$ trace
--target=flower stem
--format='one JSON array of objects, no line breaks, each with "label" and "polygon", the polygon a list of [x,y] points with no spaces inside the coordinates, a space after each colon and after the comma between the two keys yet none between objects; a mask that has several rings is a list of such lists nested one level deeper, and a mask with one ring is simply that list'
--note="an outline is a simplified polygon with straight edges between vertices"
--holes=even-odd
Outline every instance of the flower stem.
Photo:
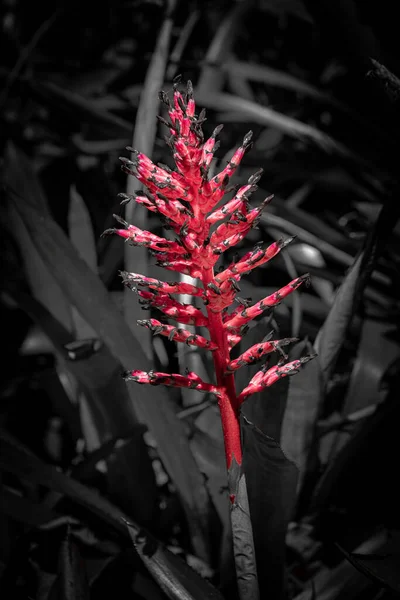
[{"label": "flower stem", "polygon": [[[208,318],[209,322],[208,326],[211,340],[217,347],[213,354],[217,385],[226,391],[219,398],[219,403],[224,441],[228,476],[228,487],[231,506],[230,515],[232,531],[233,548],[239,595],[241,600],[257,600],[259,593],[253,534],[248,499],[247,489],[245,476],[242,470],[242,451],[240,429],[240,411],[235,386],[234,375],[227,372],[227,366],[230,360],[228,341],[223,325],[221,311],[213,311],[212,302],[207,307]],[[215,283],[213,268],[203,270],[203,285],[206,290],[209,283]]]},{"label": "flower stem", "polygon": [[[211,341],[215,343],[218,348],[213,352],[213,356],[217,385],[224,388],[226,392],[219,400],[227,464],[229,470],[233,457],[240,466],[242,462],[242,452],[240,436],[239,411],[239,405],[236,394],[234,378],[234,374],[226,374],[227,366],[230,360],[228,341],[223,325],[221,311],[215,312],[213,310],[212,304],[208,304],[207,309],[209,324],[209,330]],[[209,283],[215,283],[213,268],[203,270],[203,285],[206,290]]]}]

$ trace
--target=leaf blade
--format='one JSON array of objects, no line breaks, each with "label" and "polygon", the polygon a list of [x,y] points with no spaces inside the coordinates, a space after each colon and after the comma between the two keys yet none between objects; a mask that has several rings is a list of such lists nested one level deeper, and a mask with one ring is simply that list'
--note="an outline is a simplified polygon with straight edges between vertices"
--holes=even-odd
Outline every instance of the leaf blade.
[{"label": "leaf blade", "polygon": [[169,551],[159,542],[152,536],[131,523],[127,522],[126,524],[133,544],[141,559],[148,570],[163,590],[170,600],[202,600],[205,598],[212,600],[224,600],[218,590],[189,567],[186,563]]},{"label": "leaf blade", "polygon": [[[48,216],[23,204],[14,205],[29,231],[36,248],[68,298],[76,307],[88,323],[94,328],[124,369],[132,368],[132,364],[143,370],[150,370],[150,365],[110,298],[103,284],[79,256],[59,226]],[[161,458],[176,486],[191,528],[193,542],[203,556],[207,556],[207,524],[208,496],[203,484],[203,479],[194,460],[182,425],[177,418],[168,401],[165,391],[161,388],[153,388],[151,393],[138,386],[128,388],[130,403],[126,406],[127,424],[135,425],[138,416],[148,426],[156,440]]]}]

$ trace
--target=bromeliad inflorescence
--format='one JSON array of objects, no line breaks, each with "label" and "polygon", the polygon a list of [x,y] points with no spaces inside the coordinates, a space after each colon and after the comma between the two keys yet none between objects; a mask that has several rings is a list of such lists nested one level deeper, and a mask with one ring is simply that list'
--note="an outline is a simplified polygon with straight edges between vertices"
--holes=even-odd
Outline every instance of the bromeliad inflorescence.
[{"label": "bromeliad inflorescence", "polygon": [[[216,377],[215,383],[207,383],[191,371],[185,375],[133,370],[125,374],[126,379],[142,383],[190,388],[215,394],[219,400],[223,429],[228,470],[233,460],[240,466],[242,461],[239,419],[240,404],[250,395],[297,371],[310,356],[284,364],[287,357],[282,349],[294,339],[272,340],[254,345],[233,361],[230,356],[231,350],[244,336],[250,321],[278,304],[308,279],[308,275],[298,277],[274,293],[253,304],[235,297],[240,289],[238,283],[243,275],[268,262],[282,250],[292,239],[280,240],[264,248],[258,245],[251,251],[222,269],[215,270],[216,264],[224,252],[239,243],[257,223],[262,211],[272,198],[268,197],[259,207],[251,208],[248,197],[256,190],[261,170],[250,177],[247,183],[238,189],[229,187],[230,180],[251,145],[252,132],[248,133],[224,169],[214,177],[209,176],[211,163],[218,146],[217,137],[223,126],[218,126],[208,140],[204,140],[202,125],[206,117],[203,110],[196,116],[192,85],[189,81],[185,95],[174,86],[173,104],[163,91],[159,98],[167,105],[170,121],[158,118],[171,131],[167,142],[173,153],[176,171],[164,165],[156,165],[146,156],[131,148],[132,160],[121,158],[123,171],[139,180],[148,191],[130,196],[122,193],[123,204],[133,199],[151,211],[159,214],[164,225],[175,233],[171,240],[140,229],[117,216],[117,220],[125,228],[107,230],[105,234],[116,233],[134,245],[147,247],[155,257],[158,265],[193,278],[193,284],[178,282],[166,282],[134,273],[122,272],[123,282],[137,292],[143,307],[154,307],[166,317],[179,323],[208,328],[209,339],[186,330],[154,319],[140,320],[139,324],[148,328],[154,333],[210,351],[214,362]],[[271,368],[263,367],[240,393],[235,392],[234,371],[245,365],[250,364],[277,350],[282,357],[277,366]],[[177,294],[190,295],[201,299],[206,307],[204,312],[190,304],[184,304],[173,298]],[[220,207],[221,201],[230,191],[234,196]],[[231,308],[236,298],[240,306]]]}]

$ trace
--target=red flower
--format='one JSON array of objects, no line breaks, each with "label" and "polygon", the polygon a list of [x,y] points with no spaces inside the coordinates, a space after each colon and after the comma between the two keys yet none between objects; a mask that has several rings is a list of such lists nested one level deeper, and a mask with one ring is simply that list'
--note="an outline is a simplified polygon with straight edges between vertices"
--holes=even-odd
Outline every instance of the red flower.
[{"label": "red flower", "polygon": [[[125,373],[125,378],[141,383],[186,387],[216,394],[219,399],[224,435],[228,468],[233,457],[241,464],[239,417],[240,404],[250,395],[295,372],[312,357],[308,357],[286,364],[282,362],[270,369],[262,368],[240,394],[236,394],[233,374],[240,366],[251,363],[276,350],[287,359],[281,348],[295,340],[287,339],[257,344],[232,361],[229,352],[242,338],[247,329],[247,324],[265,310],[275,306],[309,279],[308,275],[297,278],[281,289],[251,306],[239,299],[243,305],[228,313],[237,295],[241,276],[275,257],[292,239],[280,240],[265,248],[257,247],[217,274],[213,270],[221,254],[241,241],[257,223],[264,208],[273,199],[270,195],[258,208],[251,208],[248,201],[249,195],[256,190],[262,171],[255,173],[222,207],[218,206],[223,197],[230,191],[229,182],[251,144],[252,131],[247,134],[224,170],[210,179],[209,170],[214,153],[218,146],[216,138],[223,126],[218,126],[208,140],[204,141],[202,130],[204,111],[196,117],[192,86],[189,81],[184,96],[175,86],[172,104],[164,92],[160,92],[160,99],[167,105],[170,121],[159,118],[169,129],[171,137],[167,141],[173,152],[176,170],[154,163],[138,151],[127,148],[135,154],[133,160],[122,158],[122,171],[135,177],[146,186],[148,193],[129,196],[122,193],[123,203],[133,199],[153,212],[158,212],[163,222],[176,235],[172,241],[138,228],[116,217],[125,228],[106,230],[106,234],[115,233],[132,243],[149,248],[159,264],[169,270],[189,275],[201,282],[202,286],[176,282],[165,282],[134,273],[122,273],[124,283],[137,291],[144,308],[155,307],[166,317],[181,323],[208,327],[210,340],[152,318],[138,323],[177,342],[184,342],[212,352],[216,374],[216,384],[204,382],[194,372],[185,375],[135,371]],[[201,298],[206,306],[207,316],[200,310],[189,304],[183,304],[172,298],[172,294],[188,294]],[[137,290],[146,286],[149,291]]]}]

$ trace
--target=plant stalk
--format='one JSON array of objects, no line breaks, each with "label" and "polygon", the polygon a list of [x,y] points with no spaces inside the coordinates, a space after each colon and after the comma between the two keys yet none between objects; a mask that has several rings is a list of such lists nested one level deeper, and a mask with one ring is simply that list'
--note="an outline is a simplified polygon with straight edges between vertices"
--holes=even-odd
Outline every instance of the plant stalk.
[{"label": "plant stalk", "polygon": [[[219,402],[228,475],[228,489],[231,506],[230,515],[232,531],[233,548],[239,595],[241,600],[258,600],[259,592],[253,535],[245,475],[242,469],[242,450],[240,428],[240,405],[238,401],[235,387],[234,374],[227,372],[227,366],[230,359],[227,335],[224,329],[221,311],[214,312],[210,303],[207,308],[210,338],[217,346],[217,350],[213,351],[213,356],[217,385],[225,389],[226,393],[219,398]],[[209,283],[215,283],[213,268],[203,270],[203,283],[205,290]]]}]

